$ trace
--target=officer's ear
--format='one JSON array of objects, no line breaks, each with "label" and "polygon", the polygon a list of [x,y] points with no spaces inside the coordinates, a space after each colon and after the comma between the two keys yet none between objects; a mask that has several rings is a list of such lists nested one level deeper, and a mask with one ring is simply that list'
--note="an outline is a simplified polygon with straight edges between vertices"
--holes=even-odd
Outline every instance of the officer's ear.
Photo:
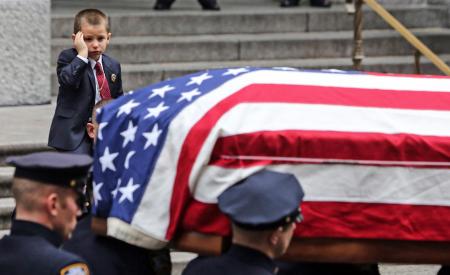
[{"label": "officer's ear", "polygon": [[283,229],[284,228],[280,227],[270,233],[269,237],[269,241],[271,245],[276,246],[279,242],[280,241],[280,237],[282,234]]},{"label": "officer's ear", "polygon": [[59,197],[57,193],[50,193],[46,198],[45,205],[46,209],[51,216],[57,216],[59,211],[58,208],[59,203],[60,205]]}]

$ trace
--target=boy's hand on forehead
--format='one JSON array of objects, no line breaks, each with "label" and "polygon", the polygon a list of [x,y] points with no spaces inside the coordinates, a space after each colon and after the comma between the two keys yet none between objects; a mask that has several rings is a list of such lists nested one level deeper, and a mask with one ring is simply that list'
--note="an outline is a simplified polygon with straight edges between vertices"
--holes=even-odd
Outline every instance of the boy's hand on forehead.
[{"label": "boy's hand on forehead", "polygon": [[74,46],[80,56],[87,58],[88,56],[88,48],[84,40],[84,37],[82,32],[80,30],[75,36],[73,40],[74,44]]}]

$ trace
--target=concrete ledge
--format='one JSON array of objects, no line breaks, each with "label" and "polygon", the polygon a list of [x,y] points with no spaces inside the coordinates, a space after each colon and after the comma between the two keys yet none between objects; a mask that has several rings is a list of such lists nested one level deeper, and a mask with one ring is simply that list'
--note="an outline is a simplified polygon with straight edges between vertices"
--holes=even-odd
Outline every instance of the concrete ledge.
[{"label": "concrete ledge", "polygon": [[0,198],[8,197],[12,197],[11,188],[12,180],[14,172],[14,168],[12,167],[0,167]]},{"label": "concrete ledge", "polygon": [[15,202],[13,198],[0,198],[0,230],[10,229],[11,220],[11,216],[13,211],[15,207]]},{"label": "concrete ledge", "polygon": [[9,234],[10,231],[8,230],[0,230],[0,239],[4,236]]},{"label": "concrete ledge", "polygon": [[46,151],[50,151],[55,150],[52,148],[47,146],[47,144],[43,143],[37,143],[33,144],[16,144],[4,145],[0,145],[0,166],[6,165],[5,161],[8,156],[21,155],[23,155],[36,152]]}]

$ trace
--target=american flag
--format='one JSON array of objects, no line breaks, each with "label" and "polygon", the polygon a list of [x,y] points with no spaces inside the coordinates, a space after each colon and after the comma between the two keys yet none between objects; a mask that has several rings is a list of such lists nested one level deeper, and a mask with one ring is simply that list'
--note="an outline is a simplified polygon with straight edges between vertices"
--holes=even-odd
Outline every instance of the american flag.
[{"label": "american flag", "polygon": [[398,75],[335,71],[301,71],[290,68],[258,68],[247,67],[209,70],[154,84],[125,95],[101,109],[98,115],[99,127],[94,166],[94,215],[107,219],[108,235],[139,246],[154,249],[162,247],[179,231],[194,231],[211,234],[229,235],[229,221],[217,209],[216,197],[229,186],[263,168],[293,173],[298,177],[305,191],[305,201],[302,206],[305,219],[295,232],[296,237],[321,237],[444,241],[450,241],[450,95],[450,78],[437,76]]}]

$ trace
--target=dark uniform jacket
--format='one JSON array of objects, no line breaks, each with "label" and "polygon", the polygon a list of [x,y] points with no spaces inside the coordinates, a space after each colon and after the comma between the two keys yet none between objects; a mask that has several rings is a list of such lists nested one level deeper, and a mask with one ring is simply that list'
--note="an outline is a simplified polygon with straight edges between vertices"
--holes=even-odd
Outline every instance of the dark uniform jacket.
[{"label": "dark uniform jacket", "polygon": [[3,237],[0,241],[0,274],[17,275],[33,274],[36,275],[49,275],[90,274],[87,266],[81,258],[71,253],[62,250],[58,248],[62,242],[62,238],[55,232],[39,224],[25,221],[14,220],[12,226],[10,235]]},{"label": "dark uniform jacket", "polygon": [[216,257],[199,257],[190,262],[182,274],[185,275],[226,275],[224,274],[233,275],[268,275],[275,274],[276,266],[274,262],[269,257],[258,251],[245,247],[237,245],[232,245],[230,249],[223,255]]},{"label": "dark uniform jacket", "polygon": [[437,275],[449,275],[450,273],[450,266],[448,265],[443,265],[439,271],[438,271]]},{"label": "dark uniform jacket", "polygon": [[[73,48],[62,51],[58,57],[57,66],[57,72],[59,87],[56,110],[53,118],[49,134],[48,145],[57,149],[72,151],[76,149],[86,137],[86,132],[85,127],[91,115],[93,107],[95,103],[96,89],[96,84],[94,74],[89,62],[87,64],[77,56],[77,51]],[[123,94],[121,75],[121,68],[119,62],[106,55],[102,54],[102,63],[105,75],[108,82],[112,98],[116,98]]]},{"label": "dark uniform jacket", "polygon": [[84,258],[88,263],[94,275],[150,275],[154,274],[152,256],[148,250],[138,247],[130,245],[126,243],[110,237],[99,236],[92,232],[91,227],[91,215],[88,214],[79,221],[71,239],[64,243],[63,248]]}]

